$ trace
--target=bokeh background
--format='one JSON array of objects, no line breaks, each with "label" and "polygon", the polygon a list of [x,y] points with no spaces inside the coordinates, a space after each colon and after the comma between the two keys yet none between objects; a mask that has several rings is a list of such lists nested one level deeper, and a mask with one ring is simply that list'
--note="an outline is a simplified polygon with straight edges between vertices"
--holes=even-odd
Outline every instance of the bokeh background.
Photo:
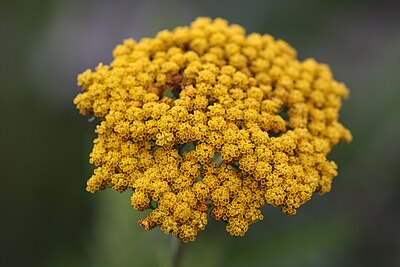
[{"label": "bokeh background", "polygon": [[136,224],[141,215],[130,208],[129,195],[106,190],[93,195],[85,192],[85,183],[92,171],[87,159],[91,149],[95,123],[79,115],[71,100],[80,90],[76,85],[77,74],[102,62],[110,63],[112,48],[126,38],[152,37],[160,30],[188,24],[197,16],[223,17],[246,28],[248,32],[269,33],[288,42],[297,49],[299,58],[315,57],[318,61],[330,64],[336,79],[345,82],[352,91],[341,112],[341,121],[353,131],[354,143],[336,146],[330,157],[338,163],[340,175],[334,180],[332,192],[322,197],[317,195],[299,210],[297,216],[289,217],[270,207],[264,208],[265,220],[252,226],[244,238],[233,238],[226,232],[222,222],[211,222],[195,243],[189,244],[183,258],[183,266],[400,266],[400,4],[395,1],[318,1],[314,0],[282,1],[214,1],[152,0],[146,1],[66,0],[1,1],[0,6],[0,166],[1,182],[0,205],[0,266],[169,266],[172,251],[171,238],[158,229],[146,232]]}]

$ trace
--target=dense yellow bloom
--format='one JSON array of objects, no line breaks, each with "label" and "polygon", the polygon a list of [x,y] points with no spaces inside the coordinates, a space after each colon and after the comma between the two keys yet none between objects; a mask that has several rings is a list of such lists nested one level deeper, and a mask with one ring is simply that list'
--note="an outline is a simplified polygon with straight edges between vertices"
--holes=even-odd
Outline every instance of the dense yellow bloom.
[{"label": "dense yellow bloom", "polygon": [[290,216],[316,192],[322,194],[330,191],[333,177],[337,175],[336,164],[326,159],[333,146],[342,141],[351,142],[351,134],[338,120],[342,99],[349,95],[345,85],[334,80],[328,66],[311,59],[300,61],[296,58],[296,51],[283,40],[275,40],[272,36],[253,33],[247,36],[244,29],[237,25],[230,25],[223,19],[198,18],[188,27],[178,27],[172,31],[162,30],[154,39],[144,38],[138,42],[131,39],[116,47],[113,53],[114,59],[109,66],[99,64],[95,71],[88,70],[78,76],[78,85],[85,90],[75,98],[74,103],[83,115],[91,114],[102,120],[96,129],[97,136],[89,161],[97,167],[87,183],[87,191],[92,192],[109,187],[118,191],[133,190],[131,204],[138,211],[153,209],[140,223],[146,230],[158,226],[166,233],[172,233],[185,242],[194,240],[198,232],[206,227],[209,212],[215,219],[226,221],[226,231],[235,236],[243,236],[251,224],[263,219],[260,209],[266,203],[280,208]]}]

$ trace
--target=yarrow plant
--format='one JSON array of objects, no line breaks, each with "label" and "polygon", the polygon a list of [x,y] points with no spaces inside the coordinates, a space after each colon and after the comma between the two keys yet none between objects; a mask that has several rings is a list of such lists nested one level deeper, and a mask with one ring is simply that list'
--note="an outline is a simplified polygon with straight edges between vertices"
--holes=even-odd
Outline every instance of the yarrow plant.
[{"label": "yarrow plant", "polygon": [[126,40],[113,51],[114,59],[109,66],[100,63],[94,71],[88,70],[78,76],[78,84],[84,90],[73,100],[82,115],[94,115],[100,122],[95,131],[97,135],[89,161],[97,167],[87,183],[87,191],[92,192],[110,187],[119,192],[132,190],[131,205],[138,211],[152,210],[138,223],[148,230],[158,227],[167,234],[171,233],[185,242],[194,241],[198,232],[204,230],[210,217],[226,222],[226,231],[235,236],[243,236],[251,224],[263,219],[260,209],[267,204],[280,208],[284,213],[292,215],[317,192],[323,194],[330,191],[332,180],[337,174],[337,165],[326,157],[335,145],[342,141],[351,142],[352,135],[338,120],[342,100],[349,95],[345,85],[334,80],[328,66],[311,59],[300,61],[296,58],[296,51],[284,41],[274,39],[271,35],[246,34],[244,28],[221,19],[198,18],[188,27],[178,27],[171,31],[160,31],[154,39],[144,38],[137,42],[132,39]]}]

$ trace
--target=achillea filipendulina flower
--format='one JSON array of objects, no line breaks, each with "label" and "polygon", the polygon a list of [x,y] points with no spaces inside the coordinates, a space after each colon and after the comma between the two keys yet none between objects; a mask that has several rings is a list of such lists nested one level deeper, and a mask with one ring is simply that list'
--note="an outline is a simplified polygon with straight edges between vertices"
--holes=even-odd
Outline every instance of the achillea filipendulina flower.
[{"label": "achillea filipendulina flower", "polygon": [[172,31],[162,30],[154,39],[144,38],[138,42],[131,39],[116,47],[113,53],[114,59],[109,66],[99,64],[95,71],[88,70],[78,76],[78,85],[85,90],[75,98],[74,103],[83,115],[91,114],[102,120],[96,129],[97,136],[89,161],[97,167],[87,183],[87,191],[92,192],[109,187],[118,191],[133,190],[131,204],[138,211],[153,210],[139,222],[147,230],[158,226],[166,233],[172,233],[185,242],[195,240],[198,231],[205,229],[210,213],[213,218],[227,222],[226,229],[231,235],[244,236],[250,224],[263,219],[260,209],[266,203],[280,208],[290,216],[316,192],[323,194],[330,191],[333,177],[337,175],[336,164],[326,159],[332,148],[341,141],[351,142],[352,135],[338,120],[342,99],[349,95],[345,85],[334,80],[328,66],[311,59],[300,61],[296,58],[296,51],[283,40],[275,40],[272,36],[253,33],[247,36],[243,28],[221,19],[198,18],[188,27],[178,27]]}]

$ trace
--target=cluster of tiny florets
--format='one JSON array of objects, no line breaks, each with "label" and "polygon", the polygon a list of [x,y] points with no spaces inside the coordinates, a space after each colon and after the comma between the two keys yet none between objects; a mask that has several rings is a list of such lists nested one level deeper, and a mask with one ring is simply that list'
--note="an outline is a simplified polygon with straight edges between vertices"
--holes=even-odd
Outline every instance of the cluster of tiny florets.
[{"label": "cluster of tiny florets", "polygon": [[87,191],[92,192],[109,187],[118,191],[132,190],[131,204],[137,211],[151,210],[150,214],[138,222],[147,230],[157,226],[166,233],[172,233],[185,242],[194,240],[199,230],[204,229],[210,216],[226,223],[226,230],[232,235],[243,236],[250,225],[263,218],[260,208],[267,204],[282,208],[283,212],[291,215],[316,192],[323,194],[330,191],[333,177],[337,175],[336,164],[326,159],[333,146],[342,141],[351,141],[351,134],[337,119],[342,100],[349,94],[345,85],[334,80],[328,66],[311,59],[300,61],[296,58],[296,51],[282,40],[275,40],[272,36],[253,33],[247,36],[244,29],[237,25],[230,25],[223,19],[198,18],[188,27],[179,27],[171,31],[160,31],[154,39],[144,38],[137,42],[131,39],[116,47],[113,53],[114,59],[109,66],[99,64],[95,71],[88,70],[78,76],[78,85],[85,90],[75,98],[74,103],[83,115],[92,114],[101,121],[96,130],[97,136],[89,161],[97,167],[87,183]]}]

